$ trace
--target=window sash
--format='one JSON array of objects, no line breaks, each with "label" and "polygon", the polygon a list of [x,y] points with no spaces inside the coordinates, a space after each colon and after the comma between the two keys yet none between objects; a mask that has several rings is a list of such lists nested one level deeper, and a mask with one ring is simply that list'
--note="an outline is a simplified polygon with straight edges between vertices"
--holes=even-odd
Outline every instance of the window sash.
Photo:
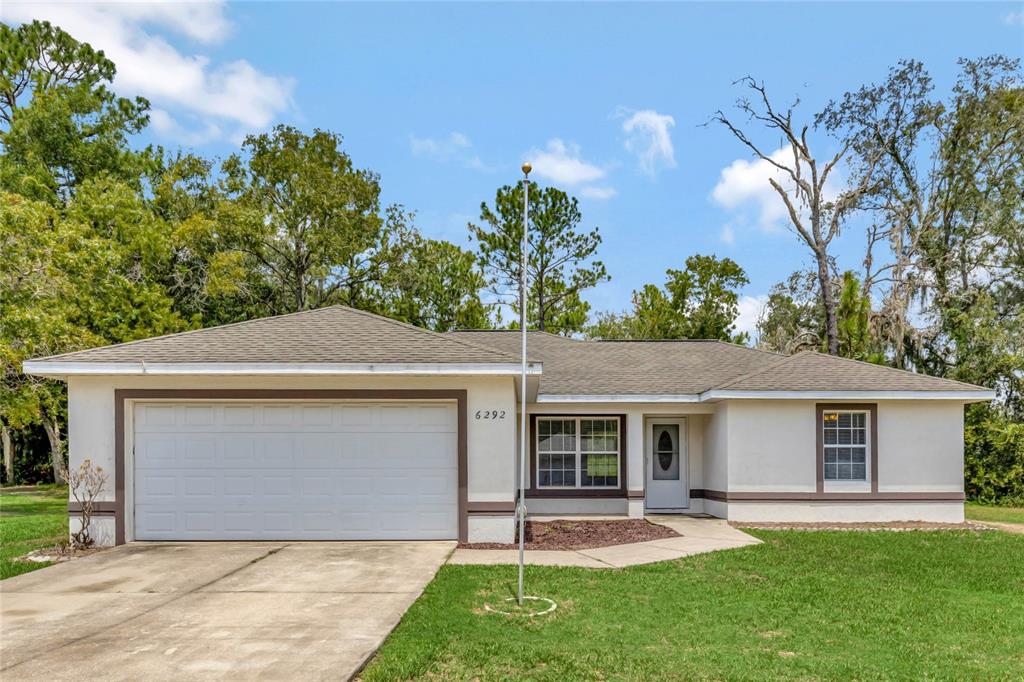
[{"label": "window sash", "polygon": [[[622,466],[621,417],[582,416],[578,417],[538,417],[534,436],[536,457],[534,472],[535,487],[539,489],[588,490],[617,489],[621,487]],[[559,469],[541,466],[545,455],[550,456],[573,455],[575,476],[572,484],[564,484],[568,468]],[[542,483],[542,478],[550,481],[557,477],[551,475],[556,471],[562,472],[562,484]],[[606,474],[612,468],[607,460],[614,456],[614,477]],[[585,478],[596,480],[601,479],[603,484],[584,483]],[[571,423],[572,434],[565,433]],[[606,481],[613,477],[613,485]],[[590,471],[595,472],[593,476],[587,475]],[[547,441],[542,446],[542,437]],[[573,447],[568,447],[570,441]]]},{"label": "window sash", "polygon": [[[838,484],[849,483],[866,483],[870,475],[869,466],[871,449],[873,445],[870,441],[870,412],[863,410],[833,410],[823,410],[821,419],[822,439],[823,479],[826,483]],[[834,420],[826,421],[827,416],[835,416]]]}]

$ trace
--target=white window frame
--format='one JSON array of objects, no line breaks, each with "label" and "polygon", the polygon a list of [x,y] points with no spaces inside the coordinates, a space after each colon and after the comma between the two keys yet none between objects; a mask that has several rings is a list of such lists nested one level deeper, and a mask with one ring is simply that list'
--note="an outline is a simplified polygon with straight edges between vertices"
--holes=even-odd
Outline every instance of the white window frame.
[{"label": "white window frame", "polygon": [[[822,459],[822,481],[825,486],[831,488],[861,488],[871,485],[872,477],[871,465],[872,459],[872,452],[874,445],[871,438],[872,434],[872,411],[865,409],[825,409],[821,412],[823,420],[824,414],[859,414],[864,415],[865,449],[865,475],[863,479],[828,479],[825,470],[825,451],[830,448],[849,447],[849,445],[825,444],[824,439],[825,428],[823,421],[819,426],[822,430],[822,449],[820,455]],[[859,443],[851,446],[860,447]]]},{"label": "white window frame", "polygon": [[[543,415],[535,417],[534,440],[535,464],[533,473],[534,477],[534,488],[538,490],[619,490],[622,486],[623,461],[622,418],[616,415],[592,415],[570,416]],[[575,486],[556,486],[540,484],[540,465],[542,452],[540,448],[540,421],[566,421],[575,422]],[[615,453],[617,460],[617,485],[587,486],[582,485],[582,454],[614,454],[610,452],[582,451],[582,431],[581,422],[590,420],[615,421],[617,425],[616,436],[618,445]],[[571,452],[566,450],[546,454],[556,454]]]}]

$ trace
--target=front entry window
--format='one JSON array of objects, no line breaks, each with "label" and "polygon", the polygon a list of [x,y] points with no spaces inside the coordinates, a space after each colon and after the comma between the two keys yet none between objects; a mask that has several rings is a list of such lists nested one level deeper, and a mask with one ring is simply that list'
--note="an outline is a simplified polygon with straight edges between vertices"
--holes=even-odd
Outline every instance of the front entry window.
[{"label": "front entry window", "polygon": [[541,487],[576,487],[576,420],[551,420],[545,419],[538,422],[538,482]]},{"label": "front entry window", "polygon": [[537,418],[536,450],[537,454],[537,488],[615,488],[619,487],[620,457],[619,418],[548,418]]},{"label": "front entry window", "polygon": [[655,424],[654,429],[654,435],[655,447],[652,476],[653,480],[679,480],[680,472],[679,426],[675,424],[659,425]]}]

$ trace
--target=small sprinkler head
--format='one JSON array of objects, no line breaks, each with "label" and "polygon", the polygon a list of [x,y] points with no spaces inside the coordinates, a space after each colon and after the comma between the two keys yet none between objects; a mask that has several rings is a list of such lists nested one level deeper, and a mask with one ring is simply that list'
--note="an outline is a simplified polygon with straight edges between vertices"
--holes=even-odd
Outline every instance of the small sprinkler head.
[{"label": "small sprinkler head", "polygon": [[521,167],[521,169],[524,174],[524,176],[528,176],[532,169],[532,165],[528,162],[524,162]]}]

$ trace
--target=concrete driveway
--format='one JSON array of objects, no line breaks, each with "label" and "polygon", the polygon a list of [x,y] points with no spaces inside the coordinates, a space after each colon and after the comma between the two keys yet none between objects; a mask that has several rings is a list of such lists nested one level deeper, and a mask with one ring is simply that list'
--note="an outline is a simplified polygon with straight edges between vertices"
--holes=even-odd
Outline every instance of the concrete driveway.
[{"label": "concrete driveway", "polygon": [[367,660],[426,586],[455,545],[451,542],[278,543],[134,543],[0,582],[0,678],[25,680],[86,679],[121,680],[260,679],[347,680]]}]

